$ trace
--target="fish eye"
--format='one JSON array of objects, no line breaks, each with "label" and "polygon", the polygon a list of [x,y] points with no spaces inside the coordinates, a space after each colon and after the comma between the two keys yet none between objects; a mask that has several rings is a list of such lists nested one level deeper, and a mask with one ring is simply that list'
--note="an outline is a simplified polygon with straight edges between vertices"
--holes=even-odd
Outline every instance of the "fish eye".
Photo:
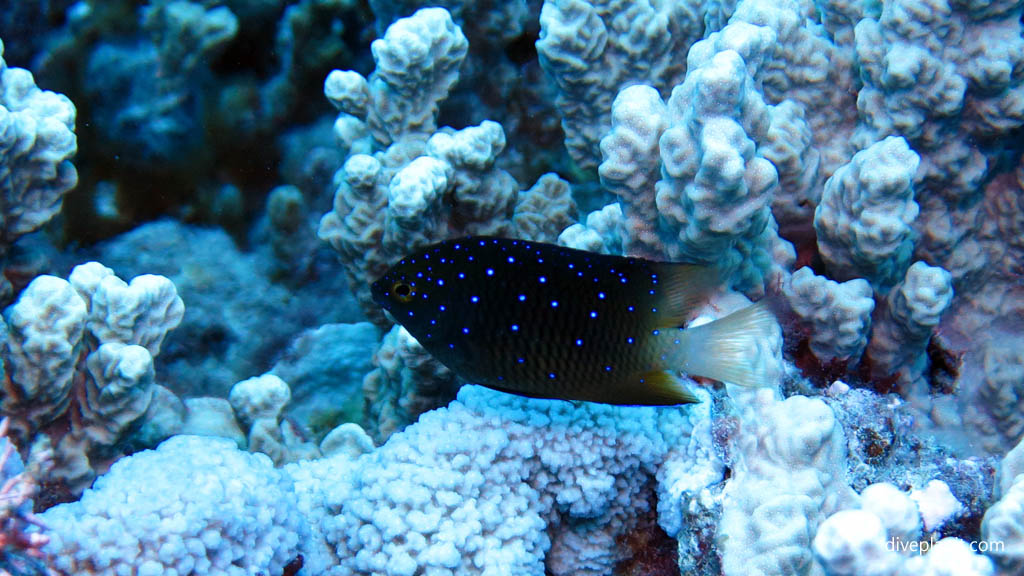
[{"label": "fish eye", "polygon": [[392,288],[392,292],[397,300],[401,302],[406,303],[412,300],[416,294],[415,289],[408,283],[400,280],[393,283]]}]

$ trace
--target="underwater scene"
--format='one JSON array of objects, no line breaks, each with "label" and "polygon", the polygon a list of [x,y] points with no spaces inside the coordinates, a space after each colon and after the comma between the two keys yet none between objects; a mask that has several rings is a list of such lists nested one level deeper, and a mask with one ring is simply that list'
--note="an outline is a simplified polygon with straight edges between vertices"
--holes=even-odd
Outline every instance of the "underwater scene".
[{"label": "underwater scene", "polygon": [[1024,575],[1024,0],[0,0],[0,576],[1009,576]]}]

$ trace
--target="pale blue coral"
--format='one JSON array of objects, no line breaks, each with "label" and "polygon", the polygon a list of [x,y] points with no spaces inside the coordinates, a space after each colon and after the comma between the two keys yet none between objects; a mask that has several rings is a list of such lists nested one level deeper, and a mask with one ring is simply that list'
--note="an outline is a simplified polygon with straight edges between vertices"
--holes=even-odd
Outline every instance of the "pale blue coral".
[{"label": "pale blue coral", "polygon": [[[54,438],[55,466],[49,479],[62,481],[71,493],[80,493],[97,474],[104,471],[112,458],[120,455],[121,445],[147,412],[155,389],[153,361],[167,333],[180,323],[185,308],[173,284],[165,277],[149,275],[137,277],[129,284],[116,277],[110,269],[94,262],[75,267],[68,280],[46,275],[35,278],[16,303],[5,311],[6,330],[2,356],[7,365],[10,385],[1,408],[11,418],[25,443],[45,434],[48,425],[71,410],[75,416],[69,430]],[[79,362],[79,355],[85,353],[85,363]]]},{"label": "pale blue coral", "polygon": [[67,572],[114,576],[129,573],[145,576],[162,576],[211,573],[239,576],[249,576],[259,573],[280,573],[285,565],[292,561],[309,535],[299,509],[291,478],[279,472],[265,455],[240,452],[230,440],[192,436],[176,436],[154,449],[120,461],[76,502],[57,506],[43,514],[52,539],[46,550],[57,559],[55,566]]},{"label": "pale blue coral", "polygon": [[22,235],[38,229],[60,211],[64,195],[77,184],[78,176],[71,159],[77,150],[77,141],[74,133],[76,110],[71,101],[63,95],[39,89],[29,71],[21,68],[9,67],[3,58],[3,45],[0,41],[0,207],[0,241],[5,247]]}]

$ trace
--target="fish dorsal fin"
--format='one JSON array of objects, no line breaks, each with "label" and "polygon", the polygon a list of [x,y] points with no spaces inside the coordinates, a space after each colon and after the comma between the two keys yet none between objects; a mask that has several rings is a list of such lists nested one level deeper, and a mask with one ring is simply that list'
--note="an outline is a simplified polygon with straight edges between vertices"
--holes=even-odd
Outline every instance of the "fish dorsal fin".
[{"label": "fish dorsal fin", "polygon": [[652,267],[658,278],[655,325],[656,328],[672,328],[680,326],[688,320],[693,310],[702,304],[721,283],[721,277],[718,269],[698,265],[665,263],[657,263]]},{"label": "fish dorsal fin", "polygon": [[621,404],[642,405],[673,405],[699,403],[700,399],[694,395],[674,372],[662,370],[656,370],[647,372],[634,374],[624,382],[617,403]]}]

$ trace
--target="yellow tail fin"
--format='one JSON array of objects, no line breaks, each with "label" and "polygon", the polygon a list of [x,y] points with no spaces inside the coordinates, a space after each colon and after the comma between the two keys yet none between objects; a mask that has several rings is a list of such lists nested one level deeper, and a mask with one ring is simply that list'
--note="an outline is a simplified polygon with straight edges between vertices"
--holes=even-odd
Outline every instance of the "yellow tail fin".
[{"label": "yellow tail fin", "polygon": [[690,374],[748,387],[764,387],[776,384],[780,373],[779,361],[781,340],[779,324],[765,302],[763,301],[706,324],[687,329],[683,332],[687,341],[684,347],[683,370]]}]

